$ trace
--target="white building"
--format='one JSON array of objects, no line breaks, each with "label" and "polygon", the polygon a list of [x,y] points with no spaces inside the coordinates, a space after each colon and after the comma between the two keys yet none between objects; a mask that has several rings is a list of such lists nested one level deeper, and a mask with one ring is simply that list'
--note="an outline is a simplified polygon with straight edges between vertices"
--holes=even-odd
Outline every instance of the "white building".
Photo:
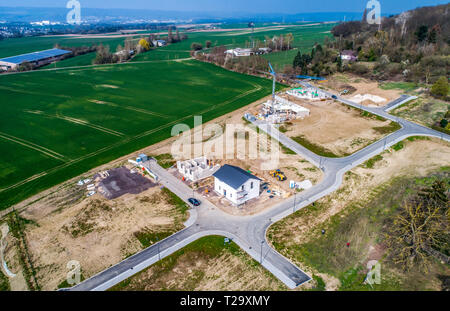
[{"label": "white building", "polygon": [[167,45],[167,42],[164,40],[156,40],[152,41],[153,46],[158,47],[162,47]]},{"label": "white building", "polygon": [[300,118],[302,119],[310,116],[310,110],[302,106],[298,105],[278,96],[275,96],[275,103],[272,103],[272,99],[263,104],[267,110],[273,109],[276,115],[281,116],[286,118],[284,119],[296,119]]},{"label": "white building", "polygon": [[301,99],[312,100],[312,101],[325,99],[330,97],[329,96],[322,92],[313,88],[306,88],[306,89],[299,87],[301,88],[290,89],[292,90],[287,91],[287,94],[295,97]]},{"label": "white building", "polygon": [[215,183],[214,188],[215,192],[229,200],[233,204],[237,206],[241,205],[250,200],[259,197],[260,193],[260,179],[253,175],[238,167],[229,165],[225,165],[212,175],[215,177]]},{"label": "white building", "polygon": [[272,50],[269,48],[259,48],[256,50],[249,48],[244,48],[246,49],[240,48],[236,48],[234,49],[230,49],[225,52],[228,56],[235,57],[242,57],[254,55],[261,55],[270,53]]},{"label": "white building", "polygon": [[195,182],[209,177],[213,175],[220,167],[220,165],[216,165],[210,160],[203,156],[203,157],[185,161],[177,161],[177,166],[178,172],[188,180]]}]

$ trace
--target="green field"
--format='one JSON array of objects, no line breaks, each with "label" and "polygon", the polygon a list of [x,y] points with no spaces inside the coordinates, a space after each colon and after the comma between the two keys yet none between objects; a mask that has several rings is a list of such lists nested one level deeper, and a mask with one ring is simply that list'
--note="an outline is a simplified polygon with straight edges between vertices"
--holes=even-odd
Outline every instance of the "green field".
[{"label": "green field", "polygon": [[[172,125],[181,122],[192,125],[194,115],[203,115],[205,122],[244,106],[271,93],[271,81],[227,71],[212,65],[191,60],[173,61],[190,57],[190,47],[193,42],[212,42],[213,46],[242,47],[252,39],[248,29],[224,32],[192,32],[187,40],[138,55],[128,64],[66,68],[91,65],[95,52],[62,61],[43,68],[60,68],[55,71],[36,71],[14,75],[0,75],[0,90],[2,94],[0,125],[0,175],[0,209],[6,208],[36,193],[123,155],[133,152],[169,137]],[[81,39],[65,37],[32,37],[0,41],[0,58],[50,48],[57,44],[64,46],[78,46],[96,44],[108,44],[113,51],[119,43],[123,46],[124,38]],[[292,45],[301,50],[310,50],[315,42],[322,42],[333,25],[321,25],[309,26],[287,25],[280,28],[261,28],[255,30],[254,39],[262,39],[292,32],[295,39]],[[269,55],[276,67],[290,62],[297,50]]]},{"label": "green field", "polygon": [[[192,42],[200,42],[205,46],[206,41],[211,41],[213,46],[219,46],[224,45],[230,48],[239,47],[244,47],[251,42],[252,38],[251,30],[246,28],[246,24],[224,25],[230,31],[214,32],[188,32],[188,40],[153,50],[136,56],[132,61],[140,61],[177,59],[190,57],[189,52]],[[298,50],[309,53],[315,43],[322,43],[325,36],[331,37],[330,31],[334,24],[304,25],[300,23],[293,25],[256,25],[263,28],[255,28],[254,39],[263,42],[266,36],[273,37],[281,34],[292,33],[295,39],[292,45],[295,49],[290,51],[274,53],[266,56],[278,70],[283,68],[286,64],[291,64]],[[104,38],[80,38],[65,36],[31,37],[8,39],[0,41],[0,58],[53,48],[55,45],[71,47],[97,45],[101,44],[109,46],[111,51],[115,52],[118,45],[124,46],[125,37],[108,38],[106,34]],[[43,69],[91,65],[95,57],[95,52],[61,61],[42,68]],[[132,37],[136,39],[142,36],[146,36],[148,32]]]},{"label": "green field", "polygon": [[149,63],[124,64],[52,71],[37,71],[13,75],[0,75],[0,89],[2,93],[0,124],[0,208],[3,209],[49,187],[87,171],[92,168],[170,137],[171,127],[179,122],[193,126],[193,115],[202,115],[205,122],[255,101],[271,92],[271,81],[227,71],[213,65],[190,60],[180,62],[168,61],[157,61]]},{"label": "green field", "polygon": [[[264,57],[268,59],[277,70],[281,69],[286,65],[292,65],[295,56],[299,50],[303,53],[310,52],[315,43],[322,43],[326,36],[331,37],[329,31],[333,28],[334,24],[322,24],[313,26],[287,25],[281,28],[274,28],[268,27],[260,29],[256,28],[253,35],[254,39],[263,42],[266,36],[273,37],[282,34],[292,33],[294,37],[294,41],[292,44],[293,50],[265,55]],[[188,40],[175,44],[153,50],[136,56],[132,61],[145,61],[150,60],[186,58],[190,56],[189,52],[192,43],[196,42],[202,43],[204,47],[207,40],[211,41],[213,47],[225,45],[229,48],[244,47],[252,41],[252,35],[250,30],[241,30],[233,31],[231,27],[230,31],[222,32],[196,32],[188,34]]]}]

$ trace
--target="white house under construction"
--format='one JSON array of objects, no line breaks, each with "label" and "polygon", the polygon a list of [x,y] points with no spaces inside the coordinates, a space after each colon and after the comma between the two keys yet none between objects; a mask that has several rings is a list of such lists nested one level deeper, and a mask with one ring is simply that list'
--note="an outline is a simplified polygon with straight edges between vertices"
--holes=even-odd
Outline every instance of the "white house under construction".
[{"label": "white house under construction", "polygon": [[177,161],[177,168],[179,173],[186,179],[195,182],[209,177],[213,175],[216,171],[220,169],[220,165],[216,164],[211,160],[209,160],[205,156],[197,158],[191,160],[183,161]]}]

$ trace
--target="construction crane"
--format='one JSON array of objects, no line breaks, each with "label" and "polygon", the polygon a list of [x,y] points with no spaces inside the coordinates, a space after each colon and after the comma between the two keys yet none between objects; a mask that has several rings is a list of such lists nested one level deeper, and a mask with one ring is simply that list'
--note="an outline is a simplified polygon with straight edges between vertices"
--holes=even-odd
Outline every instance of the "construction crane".
[{"label": "construction crane", "polygon": [[272,98],[272,107],[274,111],[275,97],[276,83],[276,79],[277,75],[272,66],[270,62],[269,61],[270,75],[274,76],[273,77],[273,81]]}]

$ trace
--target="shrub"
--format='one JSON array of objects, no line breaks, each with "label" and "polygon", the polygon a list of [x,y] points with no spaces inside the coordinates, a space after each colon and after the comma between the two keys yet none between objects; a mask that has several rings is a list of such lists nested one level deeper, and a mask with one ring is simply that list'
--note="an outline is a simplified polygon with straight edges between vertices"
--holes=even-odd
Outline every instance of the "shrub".
[{"label": "shrub", "polygon": [[431,94],[436,97],[447,97],[449,89],[448,79],[444,76],[441,76],[432,87],[431,90]]}]

